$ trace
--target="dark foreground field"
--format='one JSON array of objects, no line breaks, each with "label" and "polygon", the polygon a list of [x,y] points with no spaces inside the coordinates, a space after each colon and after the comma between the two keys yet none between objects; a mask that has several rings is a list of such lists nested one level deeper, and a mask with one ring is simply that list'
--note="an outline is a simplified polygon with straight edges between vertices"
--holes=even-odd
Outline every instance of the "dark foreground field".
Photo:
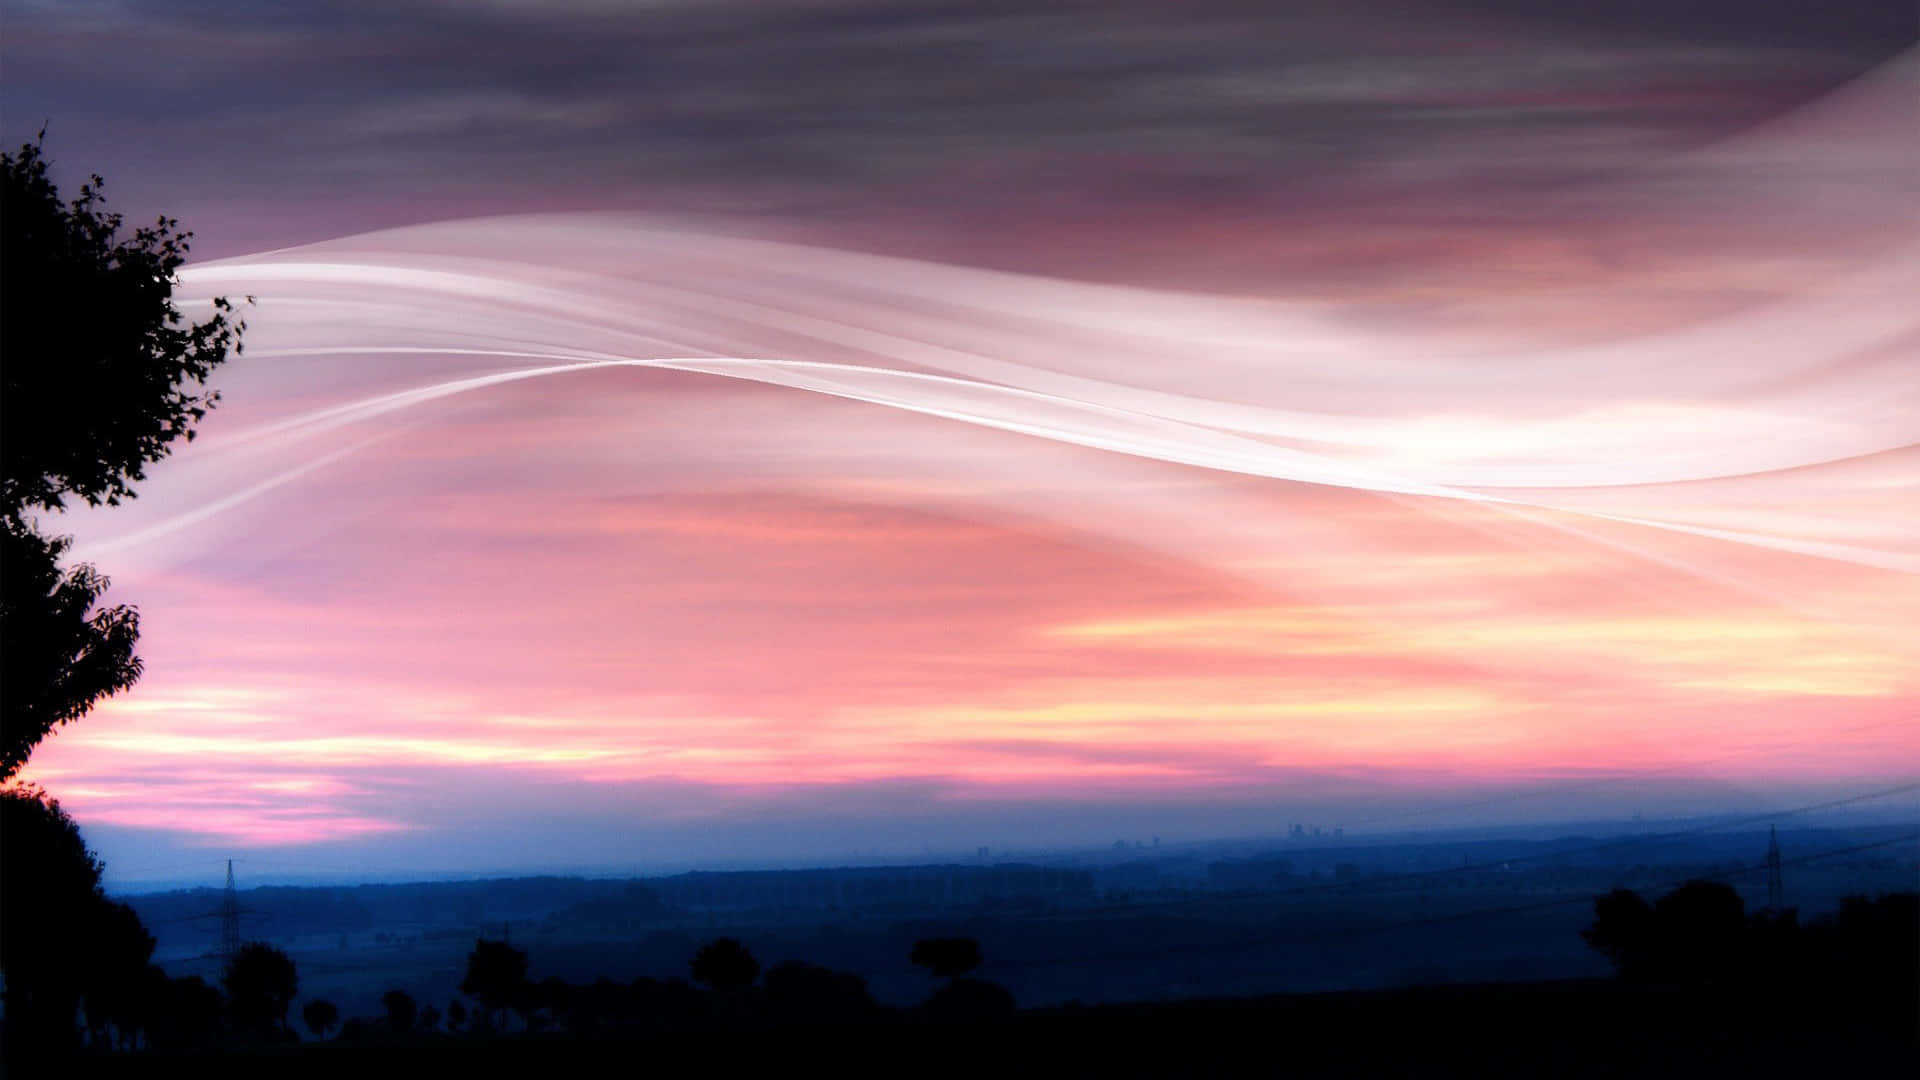
[{"label": "dark foreground field", "polygon": [[486,1039],[444,1036],[405,1042],[308,1044],[180,1055],[130,1054],[62,1062],[56,1075],[327,1078],[516,1076],[536,1080],[623,1075],[1110,1076],[1245,1074],[1288,1076],[1379,1075],[1460,1076],[1913,1076],[1920,1060],[1920,987],[1909,977],[1870,982],[1789,983],[1754,980],[1682,987],[1652,987],[1593,980],[1040,1009],[991,1024],[932,1023],[905,1011],[858,1027],[767,1027],[719,1022],[641,1039],[597,1040],[561,1035],[518,1035]]}]

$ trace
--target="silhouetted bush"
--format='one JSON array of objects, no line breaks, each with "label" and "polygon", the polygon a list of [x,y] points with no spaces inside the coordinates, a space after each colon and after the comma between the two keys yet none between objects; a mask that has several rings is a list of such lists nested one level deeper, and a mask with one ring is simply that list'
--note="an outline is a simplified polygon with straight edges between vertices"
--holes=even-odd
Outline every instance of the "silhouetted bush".
[{"label": "silhouetted bush", "polygon": [[1844,896],[1836,913],[1816,922],[1809,928],[1814,954],[1828,966],[1848,970],[1912,973],[1920,962],[1920,892],[1896,892],[1871,898],[1861,895]]},{"label": "silhouetted bush", "polygon": [[693,980],[723,993],[737,992],[753,984],[761,971],[759,962],[743,944],[732,938],[718,938],[704,945],[694,955],[690,964],[690,974]]},{"label": "silhouetted bush", "polygon": [[339,1012],[337,1006],[325,999],[317,999],[307,1003],[302,1012],[302,1018],[309,1029],[317,1038],[326,1039],[327,1033],[339,1024]]},{"label": "silhouetted bush", "polygon": [[164,1003],[156,1024],[150,1031],[150,1041],[155,1048],[171,1050],[202,1049],[212,1045],[220,1032],[223,1003],[219,991],[198,975],[167,980]]},{"label": "silhouetted bush", "polygon": [[1640,981],[1689,982],[1740,975],[1797,974],[1824,971],[1913,973],[1920,954],[1920,894],[1904,892],[1873,898],[1846,896],[1836,912],[1803,925],[1796,910],[1764,910],[1748,915],[1737,892],[1721,882],[1691,881],[1671,891],[1651,905],[1630,890],[1618,890],[1595,899],[1595,920],[1582,934],[1589,945],[1609,958],[1622,978]]},{"label": "silhouetted bush", "polygon": [[1722,882],[1690,881],[1668,892],[1654,904],[1654,924],[1661,960],[1660,977],[1684,981],[1718,977],[1737,972],[1744,966],[1747,924],[1744,901],[1732,887]]},{"label": "silhouetted bush", "polygon": [[413,1030],[418,1012],[417,1003],[411,995],[400,989],[393,989],[384,994],[381,1000],[385,1012],[389,1030],[396,1035],[405,1035]]},{"label": "silhouetted bush", "polygon": [[935,976],[949,978],[961,976],[977,968],[984,958],[978,942],[971,938],[951,937],[919,939],[914,945],[909,957],[911,963],[926,969]]},{"label": "silhouetted bush", "polygon": [[1610,959],[1621,976],[1634,980],[1686,981],[1730,973],[1741,963],[1746,927],[1744,904],[1734,890],[1722,883],[1693,881],[1676,888],[1651,905],[1631,890],[1618,890],[1596,899],[1594,923],[1582,934],[1589,945]]},{"label": "silhouetted bush", "polygon": [[817,1024],[862,1022],[871,1019],[877,1007],[864,978],[854,973],[837,971],[798,961],[790,961],[772,966],[763,978],[763,991],[769,1017],[777,1022]]},{"label": "silhouetted bush", "polygon": [[629,983],[633,1011],[642,1026],[653,1028],[676,1028],[691,1025],[705,1019],[709,1014],[708,999],[696,988],[684,980],[640,977]]},{"label": "silhouetted bush", "polygon": [[925,1016],[941,1022],[974,1024],[1001,1021],[1009,1018],[1016,1012],[1016,1001],[1011,992],[998,984],[973,978],[956,978],[931,994],[920,1007]]}]

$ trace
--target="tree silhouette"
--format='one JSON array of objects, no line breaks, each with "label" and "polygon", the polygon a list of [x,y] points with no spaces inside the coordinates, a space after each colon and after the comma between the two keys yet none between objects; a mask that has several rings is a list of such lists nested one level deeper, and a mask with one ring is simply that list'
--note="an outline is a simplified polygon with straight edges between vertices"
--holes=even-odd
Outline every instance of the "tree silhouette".
[{"label": "tree silhouette", "polygon": [[468,1011],[466,1007],[458,998],[450,1000],[446,1015],[447,1026],[450,1032],[458,1032],[465,1028],[468,1018]]},{"label": "tree silhouette", "polygon": [[412,1030],[418,1013],[417,1003],[411,995],[400,989],[393,989],[384,994],[381,1000],[386,1013],[389,1029],[395,1034],[406,1034]]},{"label": "tree silhouette", "polygon": [[164,1005],[154,1030],[153,1044],[160,1049],[195,1049],[210,1046],[219,1030],[222,1008],[220,992],[196,975],[168,980]]},{"label": "tree silhouette", "polygon": [[459,988],[461,993],[478,1000],[498,1022],[497,1026],[504,1026],[506,1010],[525,1000],[529,989],[527,953],[503,941],[479,939],[469,956],[465,975]]},{"label": "tree silhouette", "polygon": [[935,977],[954,978],[964,975],[978,967],[984,960],[978,940],[961,937],[920,939],[915,943],[909,957],[911,964],[927,969]]},{"label": "tree silhouette", "polygon": [[41,536],[34,523],[0,514],[0,684],[7,688],[0,702],[0,780],[17,773],[35,745],[53,728],[86,714],[99,700],[132,686],[142,671],[134,650],[138,634],[137,612],[124,604],[93,610],[110,582],[87,564],[64,570],[59,564],[70,543],[69,538]]},{"label": "tree silhouette", "polygon": [[229,1011],[236,1030],[248,1034],[271,1037],[287,1032],[286,1013],[298,991],[297,973],[294,964],[284,952],[265,943],[253,942],[242,947],[234,957],[225,975]]},{"label": "tree silhouette", "polygon": [[190,323],[171,301],[176,271],[186,260],[192,234],[168,217],[123,236],[121,215],[106,211],[100,176],[81,185],[77,199],[63,203],[38,144],[25,144],[15,153],[0,153],[5,188],[0,193],[0,266],[5,283],[0,329],[0,350],[7,358],[0,409],[0,442],[6,460],[0,505],[58,509],[70,495],[93,505],[118,504],[178,437],[193,438],[194,426],[219,399],[204,386],[212,370],[240,351],[244,324],[234,319],[230,302],[216,299],[209,319]]},{"label": "tree silhouette", "polygon": [[1621,977],[1637,980],[1688,981],[1730,974],[1746,964],[1750,939],[1743,901],[1733,888],[1723,883],[1695,880],[1675,888],[1650,905],[1632,890],[1616,890],[1594,900],[1595,921],[1581,934],[1591,947],[1610,958]]},{"label": "tree silhouette", "polygon": [[108,1026],[138,1027],[131,1014],[138,1006],[154,941],[130,909],[107,900],[100,887],[102,864],[85,845],[78,828],[57,802],[35,786],[0,787],[0,969],[6,977],[5,1045],[19,1052],[40,1052],[76,1047],[81,1032],[74,1022],[84,1001],[91,1033],[104,1040]]},{"label": "tree silhouette", "polygon": [[97,1046],[112,1046],[116,1034],[121,1045],[131,1048],[134,1034],[143,1026],[150,1006],[146,998],[149,990],[148,967],[156,942],[130,905],[108,900],[102,894],[91,901],[87,927],[77,942],[77,962],[90,1042]]},{"label": "tree silhouette", "polygon": [[742,943],[732,938],[718,938],[704,945],[695,953],[690,966],[690,974],[693,980],[723,993],[733,993],[750,986],[758,977],[761,969],[758,961]]},{"label": "tree silhouette", "polygon": [[1695,880],[1676,887],[1653,904],[1664,977],[1681,979],[1713,978],[1734,972],[1742,963],[1747,929],[1744,903],[1737,891],[1725,883]]},{"label": "tree silhouette", "polygon": [[1856,894],[1842,897],[1837,911],[1821,925],[1833,963],[1856,970],[1881,969],[1898,972],[1911,972],[1916,959],[1920,954],[1920,895],[1913,892],[1895,892],[1872,898]]},{"label": "tree silhouette", "polygon": [[63,202],[37,144],[26,144],[16,153],[0,153],[0,544],[0,686],[0,780],[16,774],[39,740],[139,678],[136,612],[124,606],[89,613],[107,581],[89,566],[60,569],[68,541],[40,534],[31,514],[60,511],[72,497],[93,505],[119,503],[178,437],[193,438],[194,426],[219,397],[204,386],[213,369],[240,352],[243,327],[224,298],[202,322],[189,322],[171,300],[175,273],[187,256],[190,236],[168,217],[122,236],[122,218],[104,209],[101,178],[92,176],[72,202]]},{"label": "tree silhouette", "polygon": [[438,1030],[441,1019],[441,1014],[437,1007],[429,1004],[419,1008],[418,1017],[413,1026],[416,1031],[431,1033]]},{"label": "tree silhouette", "polygon": [[317,1038],[325,1039],[327,1035],[339,1022],[339,1010],[332,1002],[324,999],[316,999],[307,1003],[302,1012],[302,1017],[307,1027]]},{"label": "tree silhouette", "polygon": [[[218,396],[203,389],[210,372],[239,350],[243,327],[222,298],[203,322],[187,321],[171,301],[174,274],[186,257],[189,237],[169,218],[122,236],[122,218],[105,210],[98,176],[82,185],[77,199],[63,203],[37,143],[0,155],[0,688],[0,782],[14,778],[46,735],[139,679],[137,612],[125,605],[95,609],[109,583],[92,566],[61,567],[71,540],[41,533],[36,516],[62,511],[71,497],[93,505],[118,503],[176,438],[187,437]],[[0,966],[7,978],[6,1046],[24,1051],[74,1045],[76,1009],[84,1003],[87,1033],[94,1044],[132,1046],[143,1028],[165,1040],[201,1038],[198,1018],[166,1016],[178,996],[148,965],[154,942],[130,907],[108,902],[99,889],[100,866],[66,815],[36,787],[5,791],[4,865],[0,867]]]},{"label": "tree silhouette", "polygon": [[1649,974],[1656,947],[1653,908],[1638,893],[1625,889],[1618,889],[1596,899],[1594,905],[1594,922],[1581,934],[1589,946],[1607,957],[1622,977],[1637,979]]}]

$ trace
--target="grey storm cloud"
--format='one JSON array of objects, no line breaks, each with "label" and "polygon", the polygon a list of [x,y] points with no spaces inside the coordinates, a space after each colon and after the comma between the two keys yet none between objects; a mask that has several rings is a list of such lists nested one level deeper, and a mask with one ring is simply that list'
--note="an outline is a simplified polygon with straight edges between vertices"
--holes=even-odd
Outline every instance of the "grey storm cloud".
[{"label": "grey storm cloud", "polygon": [[134,182],[138,198],[300,206],[324,199],[432,203],[503,210],[617,204],[724,191],[763,205],[954,207],[1043,201],[1306,204],[1336,193],[1392,196],[1427,185],[1483,191],[1590,175],[1757,118],[1821,91],[1912,39],[1887,3],[1526,4],[1513,0],[1452,0],[1433,4],[920,2],[432,2],[63,2],[14,4],[5,43],[10,141],[50,121],[55,155]]}]

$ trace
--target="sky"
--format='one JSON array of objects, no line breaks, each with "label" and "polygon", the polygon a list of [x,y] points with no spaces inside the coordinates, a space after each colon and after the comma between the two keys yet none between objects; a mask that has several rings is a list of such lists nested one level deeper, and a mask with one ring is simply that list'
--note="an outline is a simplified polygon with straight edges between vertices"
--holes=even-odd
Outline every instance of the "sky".
[{"label": "sky", "polygon": [[222,404],[127,505],[54,520],[142,612],[142,683],[42,744],[27,773],[64,801],[121,885],[188,880],[235,856],[252,875],[392,876],[761,864],[1272,834],[1297,821],[1352,831],[1775,810],[1920,779],[1920,435],[1915,16],[1909,3],[945,3],[94,3],[10,4],[1,41],[9,144],[38,131],[65,183],[96,171],[130,220],[167,212],[197,234],[180,301],[249,294],[247,351],[217,376]]}]

